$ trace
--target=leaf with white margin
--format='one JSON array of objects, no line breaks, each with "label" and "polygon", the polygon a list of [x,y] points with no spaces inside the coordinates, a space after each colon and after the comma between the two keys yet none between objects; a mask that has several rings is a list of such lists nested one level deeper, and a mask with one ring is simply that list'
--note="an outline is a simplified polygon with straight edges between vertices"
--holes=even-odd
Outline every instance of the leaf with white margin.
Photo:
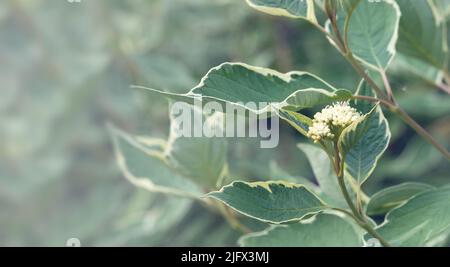
[{"label": "leaf with white margin", "polygon": [[371,111],[360,118],[360,119],[344,129],[339,138],[338,145],[345,162],[345,168],[349,175],[355,179],[361,186],[374,170],[378,160],[382,155],[386,149],[389,143],[391,135],[388,123],[379,105],[376,105]]},{"label": "leaf with white margin", "polygon": [[[344,6],[345,10],[339,10],[337,17],[337,24],[343,38],[347,40],[348,46],[355,57],[367,66],[376,70],[386,69],[396,53],[396,44],[398,37],[399,22],[401,14],[398,6],[394,0],[373,1],[369,0],[362,0],[358,1],[352,1],[350,7]],[[328,20],[327,25],[328,31],[330,26]]]},{"label": "leaf with white margin", "polygon": [[115,128],[110,127],[111,134],[113,139],[115,154],[118,165],[126,179],[136,186],[152,192],[157,192],[168,193],[193,198],[199,197],[203,194],[200,188],[190,180],[173,171],[168,165],[161,151],[153,150],[137,139]]},{"label": "leaf with white margin", "polygon": [[207,196],[218,200],[240,213],[252,218],[262,221],[276,224],[302,220],[305,216],[315,214],[327,209],[327,205],[313,193],[303,185],[284,182],[277,182],[273,181],[265,182],[254,182],[250,183],[246,182],[236,181],[224,187],[219,191],[208,193]]},{"label": "leaf with white margin", "polygon": [[[224,63],[208,71],[206,76],[202,78],[201,82],[189,92],[185,94],[170,93],[140,86],[133,86],[137,88],[145,89],[149,92],[165,96],[176,101],[182,101],[192,104],[201,100],[202,104],[213,102],[221,104],[224,111],[227,104],[237,108],[244,108],[254,113],[260,114],[264,114],[271,111],[273,105],[278,109],[297,110],[313,107],[317,105],[325,105],[337,101],[344,101],[350,99],[352,95],[350,91],[342,89],[336,89],[316,76],[308,73],[295,71],[286,73],[281,73],[270,69],[252,66],[241,63]],[[246,103],[253,103],[257,106],[249,107]]]},{"label": "leaf with white margin", "polygon": [[239,239],[238,243],[244,247],[354,247],[363,246],[361,236],[356,227],[345,218],[334,214],[323,213],[316,215],[310,219],[297,223],[285,225],[274,225],[263,231],[245,235]]},{"label": "leaf with white margin", "polygon": [[[186,104],[187,103],[176,103],[176,110],[172,108],[172,112],[170,113],[171,123],[170,133],[168,141],[164,151],[164,154],[168,160],[170,167],[180,174],[189,178],[198,184],[210,188],[214,188],[226,168],[227,154],[227,141],[223,136],[223,122],[222,113],[216,113],[211,116],[205,116],[200,108]],[[196,137],[194,131],[201,129],[201,135]],[[211,136],[204,136],[204,131],[211,131]],[[184,133],[185,129],[181,127],[188,127],[189,132]],[[179,116],[183,116],[178,124]],[[182,114],[175,114],[178,110]]]},{"label": "leaf with white margin", "polygon": [[135,136],[136,141],[141,144],[145,146],[149,149],[153,151],[163,152],[167,144],[166,140],[158,138],[155,138],[147,136]]},{"label": "leaf with white margin", "polygon": [[407,1],[401,0],[397,2],[401,8],[402,14],[400,22],[399,38],[397,48],[399,52],[394,62],[392,71],[401,73],[404,72],[415,75],[425,80],[435,84],[442,83],[443,73],[447,68],[448,60],[447,25],[446,26],[445,9],[446,3],[443,1]]},{"label": "leaf with white margin", "polygon": [[305,136],[307,136],[308,131],[310,126],[313,124],[312,119],[306,116],[301,114],[294,111],[285,110],[281,109],[275,109],[276,114],[282,119],[288,123],[293,127],[299,132]]},{"label": "leaf with white margin", "polygon": [[433,186],[421,183],[407,182],[409,183],[405,183],[383,189],[372,196],[366,208],[367,215],[378,215],[387,213],[390,210],[402,204],[414,196],[425,191],[430,190],[435,188]]},{"label": "leaf with white margin", "polygon": [[[398,52],[407,57],[411,57],[420,61],[439,70],[445,69],[447,65],[448,55],[448,51],[446,33],[446,25],[445,20],[438,11],[436,6],[433,1],[422,1],[396,0],[400,7],[402,14],[400,22],[399,35],[397,46]],[[411,65],[413,68],[415,65]]]},{"label": "leaf with white margin", "polygon": [[390,211],[386,216],[385,222],[375,229],[377,232],[393,246],[422,246],[426,245],[448,231],[450,227],[450,185],[439,189],[429,190],[415,196],[406,202],[405,204]]},{"label": "leaf with white margin", "polygon": [[302,18],[310,21],[316,24],[317,20],[315,15],[314,4],[314,0],[252,0],[246,0],[247,4],[251,7],[261,12],[277,16],[283,16],[293,18]]}]

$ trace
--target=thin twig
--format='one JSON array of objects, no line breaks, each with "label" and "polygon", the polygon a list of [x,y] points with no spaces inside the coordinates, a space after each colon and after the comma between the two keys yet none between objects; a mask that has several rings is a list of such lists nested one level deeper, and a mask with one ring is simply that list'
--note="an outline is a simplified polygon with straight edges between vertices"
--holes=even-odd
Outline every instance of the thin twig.
[{"label": "thin twig", "polygon": [[385,71],[382,68],[379,72],[383,81],[383,83],[387,93],[387,96],[390,102],[395,103],[393,92],[388,78]]},{"label": "thin twig", "polygon": [[387,107],[389,110],[397,115],[406,123],[417,132],[420,136],[426,140],[436,148],[441,154],[445,156],[446,159],[450,161],[450,154],[448,150],[444,147],[426,130],[412,118],[409,115],[409,114],[398,106],[391,103],[391,102],[373,97],[365,96],[353,96],[353,99],[357,99],[364,100],[377,103],[378,102]]},{"label": "thin twig", "polygon": [[384,99],[388,99],[388,97],[381,89],[376,83],[366,72],[362,66],[360,65],[351,52],[350,52],[345,55],[344,56],[351,65],[360,76],[373,88],[379,98]]},{"label": "thin twig", "polygon": [[[353,215],[352,218],[354,218],[357,223],[371,235],[375,238],[379,240],[381,244],[385,247],[389,247],[391,246],[370,224],[367,220],[365,216],[360,212],[354,204],[350,195],[346,187],[344,177],[344,160],[337,156],[334,157],[337,159],[335,164],[339,166],[339,170],[337,175],[339,186],[346,202],[350,209]],[[339,149],[335,140],[335,155],[339,155]]]},{"label": "thin twig", "polygon": [[[443,154],[446,159],[450,161],[450,153],[440,144],[436,141],[430,133],[429,133],[419,124],[412,118],[397,104],[393,95],[392,90],[386,75],[383,79],[386,83],[385,87],[389,95],[386,95],[374,81],[366,72],[364,69],[354,57],[351,51],[340,51],[355,70],[369,85],[373,88],[377,95],[377,101],[388,107],[392,112],[396,114],[407,124],[417,132],[420,136],[426,140],[432,145],[440,152]],[[339,31],[335,31],[335,35],[340,35]],[[384,71],[381,71],[382,77]],[[331,20],[332,24],[335,20]]]},{"label": "thin twig", "polygon": [[450,94],[450,86],[446,84],[442,83],[436,83],[436,85],[435,83],[436,87],[440,89],[444,92],[448,94]]}]

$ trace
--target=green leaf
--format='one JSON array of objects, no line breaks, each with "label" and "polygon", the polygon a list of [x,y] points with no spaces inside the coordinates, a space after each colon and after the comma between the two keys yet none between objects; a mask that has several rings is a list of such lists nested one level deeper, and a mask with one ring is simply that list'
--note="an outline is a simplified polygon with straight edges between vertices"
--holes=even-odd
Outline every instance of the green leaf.
[{"label": "green leaf", "polygon": [[298,144],[299,149],[303,151],[307,158],[311,166],[311,168],[321,190],[327,196],[323,196],[328,202],[328,198],[330,198],[330,202],[337,206],[342,207],[342,206],[346,207],[346,204],[342,194],[339,188],[338,180],[331,163],[325,151],[320,148],[310,144],[305,143],[303,144]]},{"label": "green leaf", "polygon": [[[179,198],[167,195],[150,193],[144,190],[137,190],[128,198],[121,200],[123,206],[120,210],[116,209],[117,215],[112,223],[115,227],[103,234],[101,238],[93,243],[94,246],[156,246],[167,240],[167,236],[171,234],[174,227],[180,224],[184,218],[191,209],[193,201],[185,198]],[[152,227],[148,227],[149,221],[146,217],[147,214],[151,214],[151,223]],[[99,204],[104,205],[103,201],[99,200]]]},{"label": "green leaf", "polygon": [[[344,101],[350,99],[352,95],[350,91],[342,89],[336,89],[327,83],[315,76],[309,73],[296,71],[283,74],[273,70],[264,68],[256,67],[240,63],[225,63],[210,70],[206,76],[202,79],[201,83],[186,94],[178,94],[165,92],[149,88],[135,86],[135,87],[145,89],[152,93],[161,94],[176,101],[183,101],[193,105],[196,100],[201,100],[203,104],[210,102],[216,102],[225,107],[227,103],[238,108],[245,108],[257,114],[262,114],[271,111],[271,106],[275,106],[278,109],[284,108],[290,110],[299,110],[305,108],[309,108],[319,105],[324,105],[336,101]],[[253,103],[257,105],[253,107],[243,106],[248,103]]]},{"label": "green leaf", "polygon": [[449,230],[450,224],[450,185],[439,189],[429,190],[413,197],[403,205],[390,211],[386,216],[385,222],[375,229],[380,235],[394,246],[423,246],[425,245]]},{"label": "green leaf", "polygon": [[390,72],[397,75],[412,75],[420,78],[433,84],[437,84],[441,83],[442,77],[442,71],[439,69],[421,60],[401,54],[402,53],[397,53],[397,54],[390,68]]},{"label": "green leaf", "polygon": [[409,199],[416,195],[425,191],[435,188],[427,184],[419,183],[414,183],[410,182],[386,188],[376,193],[371,197],[366,209],[368,215],[379,215],[387,213],[390,210],[402,204]]},{"label": "green leaf", "polygon": [[[365,114],[371,111],[375,105],[375,104],[369,101],[368,101],[356,99],[351,102],[352,106],[356,108],[361,113]],[[360,96],[365,96],[376,97],[376,95],[371,86],[364,80],[362,80],[359,85],[355,93],[355,95]]]},{"label": "green leaf", "polygon": [[436,11],[439,12],[440,15],[443,16],[442,19],[445,20],[450,16],[450,0],[431,0],[431,1],[437,9]]},{"label": "green leaf", "polygon": [[192,129],[188,136],[182,136],[185,125],[181,125],[177,122],[177,118],[175,112],[171,112],[171,129],[168,142],[164,152],[172,168],[176,171],[203,186],[214,188],[218,180],[222,175],[226,168],[227,146],[227,142],[225,138],[218,136],[206,137],[208,136],[195,137],[194,133],[195,129],[211,130],[212,131],[217,130],[217,134],[223,132],[221,114],[216,114],[208,117],[203,114],[199,108],[182,103],[178,103],[178,108],[183,109],[183,116],[189,113],[189,117],[183,117],[190,120],[182,123],[189,123]]},{"label": "green leaf", "polygon": [[423,90],[420,88],[417,90],[408,90],[408,93],[398,100],[399,103],[409,115],[414,117],[416,116],[425,119],[432,119],[450,114],[450,97],[442,97],[442,93],[435,91],[429,92],[431,91]]},{"label": "green leaf", "polygon": [[276,110],[277,115],[288,123],[293,127],[299,132],[305,136],[307,136],[307,135],[309,128],[312,124],[312,119],[306,116],[296,112],[287,110],[279,109],[281,110]]},{"label": "green leaf", "polygon": [[368,113],[361,118],[361,119],[344,129],[339,138],[339,147],[340,151],[343,155],[345,162],[345,168],[350,176],[354,178],[360,185],[368,178],[375,168],[378,160],[382,155],[388,146],[391,134],[389,128],[388,123],[382,112],[381,108],[377,105]]},{"label": "green leaf", "polygon": [[393,158],[389,158],[383,161],[383,168],[376,174],[392,177],[404,177],[410,179],[419,178],[429,174],[433,169],[438,168],[440,162],[442,162],[442,157],[440,153],[426,141],[419,136],[416,136],[407,142],[404,150]]},{"label": "green leaf", "polygon": [[111,128],[111,131],[114,144],[116,159],[121,170],[126,179],[136,186],[140,187],[153,192],[157,192],[170,193],[182,196],[191,197],[200,197],[202,194],[200,188],[188,179],[175,172],[168,166],[162,153],[156,150],[152,150],[143,143],[138,141],[137,139],[115,128]]},{"label": "green leaf", "polygon": [[398,28],[400,17],[400,11],[397,4],[392,0],[377,1],[363,0],[358,1],[352,1],[349,6],[344,6],[345,10],[339,12],[337,20],[340,31],[343,35],[347,37],[348,46],[355,57],[369,67],[378,70],[387,68],[396,53],[395,47],[398,36]]},{"label": "green leaf", "polygon": [[[441,18],[436,6],[433,1],[422,1],[396,0],[400,7],[402,14],[400,22],[399,34],[399,38],[397,46],[398,51],[404,56],[415,59],[439,70],[446,69],[448,57],[448,51],[446,35],[446,26],[444,18]],[[414,64],[410,67],[415,68],[419,64]]]},{"label": "green leaf", "polygon": [[209,193],[207,196],[221,201],[235,210],[245,215],[265,222],[278,224],[293,221],[298,221],[309,215],[318,213],[327,208],[324,202],[317,197],[317,196],[302,185],[284,182],[256,182],[250,183],[238,181],[224,187],[219,191]]},{"label": "green leaf", "polygon": [[281,1],[275,0],[246,0],[249,6],[259,11],[272,15],[280,16],[284,16],[292,18],[301,18],[309,20],[312,22],[318,22],[315,16],[314,5],[314,0],[285,0]]},{"label": "green leaf", "polygon": [[347,15],[351,15],[351,14],[360,3],[363,0],[339,0],[341,5],[344,9]]},{"label": "green leaf", "polygon": [[239,241],[239,245],[246,247],[354,247],[362,245],[362,240],[360,236],[353,225],[344,218],[333,214],[318,214],[310,220],[293,224],[285,225],[273,225],[264,231],[248,234],[242,237]]}]

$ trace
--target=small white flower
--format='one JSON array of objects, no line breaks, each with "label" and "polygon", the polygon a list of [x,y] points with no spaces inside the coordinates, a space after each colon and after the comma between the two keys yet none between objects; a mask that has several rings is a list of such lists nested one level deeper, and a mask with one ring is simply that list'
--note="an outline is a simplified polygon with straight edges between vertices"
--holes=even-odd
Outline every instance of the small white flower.
[{"label": "small white flower", "polygon": [[319,112],[314,115],[313,124],[309,129],[308,133],[308,137],[312,138],[315,142],[319,141],[323,138],[332,138],[335,136],[332,132],[333,127],[344,128],[348,126],[359,119],[362,115],[354,108],[349,106],[348,102],[337,102],[331,106],[327,106]]},{"label": "small white flower", "polygon": [[321,111],[322,112],[317,112],[314,116],[314,121],[318,122],[322,122],[326,123],[330,122],[333,118],[332,110],[328,108],[328,106]]},{"label": "small white flower", "polygon": [[323,138],[333,138],[334,136],[331,132],[330,128],[329,127],[326,123],[322,122],[314,122],[312,126],[310,128],[309,126],[308,137],[314,140],[314,142],[318,142],[319,141]]}]

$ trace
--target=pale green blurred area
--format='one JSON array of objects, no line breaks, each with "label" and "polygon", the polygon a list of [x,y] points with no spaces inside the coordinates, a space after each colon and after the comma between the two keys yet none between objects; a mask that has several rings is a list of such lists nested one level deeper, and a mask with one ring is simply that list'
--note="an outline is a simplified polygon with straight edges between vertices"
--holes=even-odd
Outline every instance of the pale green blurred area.
[{"label": "pale green blurred area", "polygon": [[[65,246],[68,238],[78,238],[83,246],[105,245],[110,246],[126,245],[173,246],[236,245],[237,234],[221,217],[210,213],[202,206],[189,200],[149,192],[135,188],[124,179],[116,164],[107,127],[108,122],[132,133],[166,138],[169,127],[167,101],[162,98],[154,99],[135,89],[130,89],[130,85],[137,84],[175,92],[186,92],[196,84],[208,69],[225,61],[245,61],[251,64],[266,66],[274,64],[273,21],[255,15],[243,2],[231,0],[155,0],[139,1],[83,0],[79,3],[44,0],[11,0],[0,3],[0,203],[0,246]],[[250,173],[256,166],[242,166]]]},{"label": "pale green blurred area", "polygon": [[[129,132],[165,138],[169,129],[167,100],[160,98],[152,98],[141,91],[129,87],[135,84],[176,92],[185,92],[192,88],[209,69],[225,61],[240,61],[255,65],[273,67],[280,71],[307,70],[325,78],[335,86],[355,90],[359,80],[322,35],[305,23],[263,15],[248,8],[242,0],[83,0],[79,3],[49,0],[5,0],[0,3],[0,246],[64,246],[69,238],[79,238],[83,246],[108,245],[184,246],[235,245],[239,234],[230,228],[222,218],[209,212],[200,205],[187,200],[137,189],[125,180],[116,165],[106,124],[111,123]],[[436,151],[426,145],[398,120],[392,120],[393,143],[369,184],[368,191],[373,192],[382,186],[412,180],[439,185],[449,182],[450,167]],[[241,170],[239,174],[250,179],[269,179],[269,162],[275,160],[288,173],[313,179],[305,158],[295,147],[296,142],[306,141],[284,124],[282,131],[282,142],[277,150],[262,153],[240,148],[231,149],[237,157],[250,159],[229,162],[233,168]],[[399,91],[398,96],[408,110],[444,142],[450,140],[450,103],[435,90],[416,80],[394,79],[396,88],[408,87],[408,91]]]},{"label": "pale green blurred area", "polygon": [[[257,41],[268,37],[257,33],[243,37],[245,29],[239,26],[248,20],[248,9],[238,1],[161,0],[139,1],[83,0],[79,3],[44,0],[14,1],[0,2],[0,226],[0,245],[41,245],[64,246],[68,238],[77,237],[83,245],[234,245],[235,235],[222,221],[202,210],[196,212],[203,216],[200,222],[191,201],[142,191],[127,183],[116,167],[106,126],[108,122],[132,132],[163,137],[168,131],[167,102],[163,99],[151,99],[142,92],[130,89],[130,85],[136,84],[180,92],[188,91],[209,68],[223,61],[248,55],[257,64],[269,64],[270,56],[262,54],[254,56]],[[207,239],[198,232],[212,226],[218,230]]]}]

